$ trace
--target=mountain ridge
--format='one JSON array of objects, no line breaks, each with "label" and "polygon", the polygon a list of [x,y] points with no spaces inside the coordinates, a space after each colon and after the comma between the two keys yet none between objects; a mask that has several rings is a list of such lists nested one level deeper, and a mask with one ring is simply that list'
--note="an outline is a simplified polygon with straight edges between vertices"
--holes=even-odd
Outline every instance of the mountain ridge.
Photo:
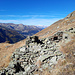
[{"label": "mountain ridge", "polygon": [[[73,12],[69,14],[70,16],[70,17],[66,19],[66,16],[65,18],[58,21],[57,21],[48,27],[37,33],[35,35],[40,37],[41,38],[50,37],[48,36],[52,35],[58,31],[62,31],[63,29],[63,31],[71,27],[75,27],[75,11],[73,11]],[[71,16],[72,13],[74,16]],[[67,16],[68,16],[68,15],[67,15]]]},{"label": "mountain ridge", "polygon": [[24,39],[24,37],[20,34],[14,30],[7,28],[3,26],[0,26],[0,43],[5,42],[13,43],[18,42]]},{"label": "mountain ridge", "polygon": [[[0,31],[1,35],[3,35],[2,37],[0,37],[1,40],[0,40],[0,43],[1,43],[1,41],[3,42],[5,42],[5,41],[9,41],[10,43],[16,43],[16,42],[20,41],[26,38],[27,36],[30,36],[40,31],[40,30],[43,30],[42,29],[35,26],[27,26],[27,25],[23,25],[23,24],[13,24],[13,23],[0,23],[0,29],[2,29],[2,31]],[[3,39],[2,37],[5,37],[5,39]],[[13,35],[12,37],[9,36]],[[5,34],[4,36],[3,34]],[[7,37],[9,37],[9,39]],[[2,41],[2,39],[4,40]],[[19,38],[19,37],[21,37]],[[5,30],[5,31],[4,30]],[[6,32],[5,31],[6,31]],[[4,33],[3,32],[4,32]],[[8,33],[7,33],[8,32]],[[13,32],[13,33],[12,32]],[[10,34],[11,33],[11,34]],[[7,35],[7,36],[6,36]],[[14,36],[15,35],[15,36]],[[17,35],[17,36],[16,35]],[[18,35],[19,35],[19,36]],[[16,36],[16,37],[15,37]],[[20,38],[21,38],[21,39]]]},{"label": "mountain ridge", "polygon": [[[0,50],[1,56],[2,54],[1,58],[2,60],[0,62],[4,62],[0,64],[1,68],[6,67],[8,66],[8,68],[7,68],[0,73],[4,73],[3,74],[7,72],[9,74],[11,73],[16,74],[14,73],[19,74],[23,74],[21,75],[28,74],[26,75],[30,74],[34,74],[33,75],[37,74],[44,75],[73,75],[75,74],[75,60],[74,62],[75,58],[75,16],[70,16],[70,17],[66,19],[66,18],[63,19],[56,22],[50,26],[43,30],[35,34],[34,36],[28,37],[25,39],[19,42],[12,45],[7,45],[8,47],[7,46],[7,51],[9,51],[9,53],[7,52],[3,54],[2,51],[2,50]],[[12,58],[11,62],[7,59],[9,59]],[[4,45],[4,49],[3,49],[5,52],[5,47]],[[20,61],[19,58],[23,58],[25,59],[20,59]],[[14,66],[14,65],[17,67],[16,69]],[[22,63],[19,63],[20,62],[22,61]],[[8,54],[8,56],[5,55]],[[50,52],[51,54],[48,53]],[[3,57],[6,56],[5,58]],[[15,73],[14,71],[15,68]],[[19,62],[17,61],[19,60]],[[9,66],[7,65],[9,64]],[[11,65],[12,63],[12,67]],[[19,71],[18,69],[19,67]],[[19,49],[16,49],[17,48]],[[63,59],[60,59],[61,58]],[[10,65],[9,63],[10,62]],[[56,63],[58,64],[55,64]]]},{"label": "mountain ridge", "polygon": [[20,24],[8,23],[0,23],[0,26],[2,26],[15,30],[20,34],[24,36],[26,38],[28,36],[30,36],[42,30],[43,29],[36,26],[35,26],[31,25],[33,26]]}]

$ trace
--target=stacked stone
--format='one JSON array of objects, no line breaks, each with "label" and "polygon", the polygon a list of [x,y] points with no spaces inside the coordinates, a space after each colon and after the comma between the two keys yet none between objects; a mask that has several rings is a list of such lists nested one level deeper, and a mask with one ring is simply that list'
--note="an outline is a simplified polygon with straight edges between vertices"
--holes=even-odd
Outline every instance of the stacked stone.
[{"label": "stacked stone", "polygon": [[[55,40],[59,40],[60,42],[60,39],[57,39],[53,40],[53,38],[55,35],[54,36],[46,38],[39,40],[37,36],[32,36],[27,38],[26,45],[15,50],[15,51],[12,55],[11,60],[12,58],[11,62],[10,62],[8,67],[1,71],[0,72],[1,75],[34,75],[34,72],[37,71],[43,71],[43,69],[48,68],[49,70],[53,68],[53,67],[57,62],[58,60],[65,57],[65,55],[63,55],[63,53],[59,51],[59,46],[57,46],[57,43],[56,45]],[[61,36],[62,31],[61,33],[59,33]],[[58,34],[57,32],[56,36]],[[59,37],[61,37],[60,35]]]}]

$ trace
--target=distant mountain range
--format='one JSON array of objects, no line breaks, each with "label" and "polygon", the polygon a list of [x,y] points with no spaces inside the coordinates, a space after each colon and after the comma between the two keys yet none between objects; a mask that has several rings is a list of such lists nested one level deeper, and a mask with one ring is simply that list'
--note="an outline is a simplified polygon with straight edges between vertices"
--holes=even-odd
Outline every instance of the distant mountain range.
[{"label": "distant mountain range", "polygon": [[6,23],[0,23],[0,42],[10,41],[8,42],[13,43],[14,43],[24,39],[28,36],[31,36],[36,33],[42,30],[43,29],[36,26],[32,26],[20,24]]},{"label": "distant mountain range", "polygon": [[[12,73],[13,75],[17,74],[21,75],[25,74],[29,75],[31,74],[36,75],[34,74],[41,75],[75,75],[75,11],[71,13],[64,18],[54,23],[48,27],[37,33],[35,35],[14,44],[2,43],[0,45],[0,75],[4,75],[8,74],[10,75],[12,71]],[[0,31],[0,36],[3,38],[8,37],[6,36],[8,33],[11,39],[14,35],[10,35],[14,33],[16,34],[20,33],[21,29],[25,32],[26,29],[25,28],[27,28],[29,29],[29,27],[27,27],[27,26],[23,29],[22,29],[24,26],[20,24],[18,25],[20,26],[16,26],[15,23],[13,27],[13,25],[8,23],[7,25],[5,23],[5,25],[3,24],[2,26],[7,26],[5,29],[5,27],[1,27]],[[32,29],[34,30],[35,27],[35,31],[37,27],[33,26],[30,29]],[[10,58],[12,58],[11,60],[10,62]],[[9,25],[9,28],[6,28],[8,27]],[[24,58],[23,59],[23,60],[20,59]],[[4,36],[1,35],[3,35],[4,33]],[[38,69],[37,71],[35,70]],[[41,71],[39,70],[42,69]],[[2,40],[1,38],[0,40]],[[25,61],[26,59],[26,63]],[[22,61],[22,65],[21,63]],[[17,27],[14,27],[15,26]],[[2,34],[1,33],[2,31]],[[13,33],[10,33],[11,32]],[[15,63],[16,62],[18,63]]]},{"label": "distant mountain range", "polygon": [[7,42],[5,41],[12,43],[14,43],[24,39],[24,36],[23,36],[14,30],[1,26],[0,27],[0,43],[3,42]]},{"label": "distant mountain range", "polygon": [[39,28],[40,28],[44,29],[48,27],[48,25],[35,25]]}]

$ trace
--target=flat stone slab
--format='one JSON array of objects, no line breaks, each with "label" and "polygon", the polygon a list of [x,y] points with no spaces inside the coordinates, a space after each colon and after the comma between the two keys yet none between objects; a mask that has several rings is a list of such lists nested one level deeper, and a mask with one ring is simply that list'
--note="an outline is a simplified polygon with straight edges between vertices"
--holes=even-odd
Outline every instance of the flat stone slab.
[{"label": "flat stone slab", "polygon": [[22,47],[20,50],[21,52],[25,52],[25,47]]},{"label": "flat stone slab", "polygon": [[42,62],[47,59],[54,56],[54,54],[50,54],[52,55],[43,55],[41,56],[36,60],[40,60]]}]

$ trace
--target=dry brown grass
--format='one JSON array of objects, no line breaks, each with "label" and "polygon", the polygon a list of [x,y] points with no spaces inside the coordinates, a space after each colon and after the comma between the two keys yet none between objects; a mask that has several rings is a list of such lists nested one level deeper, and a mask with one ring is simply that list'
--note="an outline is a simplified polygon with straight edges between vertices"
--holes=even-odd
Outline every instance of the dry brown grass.
[{"label": "dry brown grass", "polygon": [[36,60],[38,61],[34,64],[37,65],[38,68],[40,68],[42,63],[40,60]]},{"label": "dry brown grass", "polygon": [[[0,43],[0,69],[7,67],[10,61],[10,58],[12,54],[15,50],[17,48],[21,47],[25,45],[25,40],[23,40],[19,42],[14,44],[4,43]],[[5,47],[8,46],[7,48]]]},{"label": "dry brown grass", "polygon": [[51,73],[47,70],[49,69],[45,69],[41,74],[42,75],[51,75]]},{"label": "dry brown grass", "polygon": [[[43,74],[48,75],[48,74],[52,75],[75,75],[75,53],[74,55],[75,51],[75,34],[74,36],[73,34],[72,39],[70,42],[66,43],[62,43],[60,49],[66,56],[65,55],[65,59],[62,59],[58,60],[58,62],[55,66],[53,70],[51,70],[50,74],[48,70],[43,71],[42,75]],[[46,72],[47,74],[45,74]]]},{"label": "dry brown grass", "polygon": [[43,69],[43,72],[39,71],[34,72],[35,75],[37,74],[38,75],[52,75],[48,69],[46,68],[47,69]]},{"label": "dry brown grass", "polygon": [[[63,53],[65,53],[66,56],[65,59],[63,59],[59,60],[57,66],[56,64],[54,71],[53,69],[52,75],[71,75],[75,75],[75,53],[74,55],[75,51],[75,37],[72,37],[72,40],[63,46],[60,47],[62,48],[60,48]],[[55,73],[56,71],[56,74]]]},{"label": "dry brown grass", "polygon": [[[39,32],[34,35],[36,35],[40,37],[41,38],[45,38],[51,36],[58,31],[63,31],[72,27],[75,27],[75,21],[71,22],[71,20],[75,19],[75,17],[72,17],[68,19],[67,20],[63,19],[56,22],[50,26]],[[58,29],[58,27],[59,27],[59,28]]]},{"label": "dry brown grass", "polygon": [[[61,47],[61,52],[62,50],[64,54],[65,52],[66,56],[65,60],[59,60],[58,64],[56,65],[55,69],[53,69],[52,73],[49,73],[49,71],[47,69],[43,71],[44,72],[39,74],[44,75],[73,75],[74,72],[75,74],[75,55],[72,54],[75,52],[75,36],[71,38],[73,39],[73,40]],[[75,27],[75,20],[74,22],[70,22],[74,19],[75,19],[75,17],[72,17],[68,19],[67,20],[63,19],[56,22],[50,26],[36,34],[34,35],[41,37],[39,38],[44,38],[48,37],[52,35],[58,31],[63,31],[69,28],[74,27]],[[12,45],[11,45],[7,43],[1,43],[0,46],[0,69],[2,69],[4,67],[8,66],[9,62],[10,62],[10,58],[15,49],[25,45],[25,40],[23,40],[19,42]],[[68,69],[66,69],[68,68],[64,69],[68,64],[69,65]],[[7,46],[10,46],[8,48],[4,48]],[[69,63],[73,63],[74,64],[69,64]],[[73,72],[72,73],[72,74],[69,73]],[[60,28],[57,28],[58,27]]]}]

